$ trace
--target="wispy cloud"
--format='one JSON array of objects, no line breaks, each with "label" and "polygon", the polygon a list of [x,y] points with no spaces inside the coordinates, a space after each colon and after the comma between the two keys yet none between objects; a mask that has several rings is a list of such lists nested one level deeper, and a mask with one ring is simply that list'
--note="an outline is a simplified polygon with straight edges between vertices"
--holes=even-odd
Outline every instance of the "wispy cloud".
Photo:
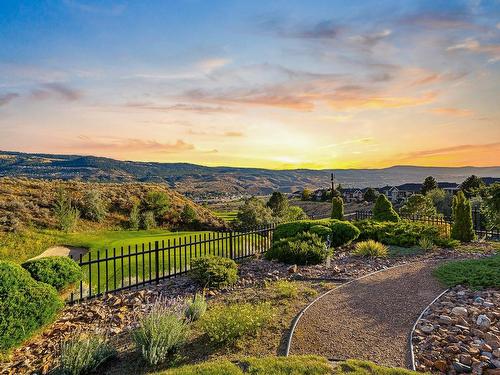
[{"label": "wispy cloud", "polygon": [[384,29],[384,30],[377,32],[369,33],[350,37],[350,41],[351,40],[360,44],[368,47],[372,47],[392,34],[392,31],[388,29]]},{"label": "wispy cloud", "polygon": [[229,112],[230,110],[226,108],[218,106],[210,106],[195,104],[179,103],[170,105],[166,105],[156,104],[148,102],[129,102],[124,105],[125,107],[130,108],[141,110],[155,111],[162,112],[167,112],[180,111],[202,113],[212,113]]},{"label": "wispy cloud", "polygon": [[195,146],[180,139],[179,139],[172,143],[165,143],[152,140],[148,140],[132,138],[115,138],[109,137],[97,139],[82,135],[70,146],[77,148],[82,147],[87,150],[90,150],[94,152],[122,152],[135,153],[142,152],[165,153],[176,153],[194,150]]},{"label": "wispy cloud", "polygon": [[205,73],[210,73],[215,70],[224,66],[228,65],[231,61],[230,59],[222,58],[208,58],[198,62],[197,66]]},{"label": "wispy cloud", "polygon": [[243,137],[244,135],[244,133],[243,132],[235,131],[226,131],[224,134],[225,137]]},{"label": "wispy cloud", "polygon": [[466,144],[448,147],[441,148],[429,149],[421,150],[401,155],[395,159],[402,160],[412,160],[424,158],[428,157],[447,156],[453,155],[459,153],[467,152],[490,151],[500,148],[500,142],[493,142],[495,143],[479,144]]},{"label": "wispy cloud", "polygon": [[468,38],[463,41],[459,43],[452,45],[447,48],[448,51],[467,51],[473,53],[478,53],[485,54],[490,56],[490,62],[495,62],[500,60],[500,44],[491,44],[483,45],[477,40],[473,38]]},{"label": "wispy cloud", "polygon": [[287,21],[280,17],[273,16],[269,16],[260,22],[260,28],[264,31],[281,37],[305,39],[332,39],[337,37],[342,30],[342,26],[336,23],[334,20],[330,19],[323,20],[312,24],[299,24],[287,22]]},{"label": "wispy cloud", "polygon": [[19,97],[19,94],[11,92],[10,93],[2,94],[0,94],[0,107],[8,104],[13,100],[18,97]]},{"label": "wispy cloud", "polygon": [[70,8],[80,11],[88,13],[110,15],[116,16],[123,13],[127,7],[126,4],[115,4],[108,7],[103,6],[93,5],[74,0],[63,0],[63,3]]},{"label": "wispy cloud", "polygon": [[465,117],[470,116],[474,114],[474,111],[473,111],[469,109],[453,108],[447,107],[443,107],[439,108],[434,108],[428,111],[435,114],[452,116],[457,117]]},{"label": "wispy cloud", "polygon": [[47,84],[42,84],[39,88],[35,89],[31,92],[31,97],[37,100],[43,100],[54,97],[60,99],[68,101],[77,101],[83,97],[83,93],[79,90],[74,89],[65,84],[61,83],[45,83]]}]

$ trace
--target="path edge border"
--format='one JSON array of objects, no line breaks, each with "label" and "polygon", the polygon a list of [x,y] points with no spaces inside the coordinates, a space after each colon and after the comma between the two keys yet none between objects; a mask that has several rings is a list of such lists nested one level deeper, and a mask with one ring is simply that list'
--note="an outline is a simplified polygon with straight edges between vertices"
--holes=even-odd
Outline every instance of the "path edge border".
[{"label": "path edge border", "polygon": [[424,308],[419,316],[416,320],[411,330],[409,339],[410,347],[411,364],[413,372],[414,371],[416,371],[416,366],[414,349],[413,340],[415,330],[418,323],[426,312],[428,311],[431,306],[435,303],[444,295],[450,291],[450,287],[441,293],[436,297]]},{"label": "path edge border", "polygon": [[288,357],[290,353],[291,345],[295,330],[301,318],[308,309],[317,302],[321,299],[334,291],[339,289],[352,283],[373,275],[396,268],[404,266],[413,263],[409,262],[381,269],[367,274],[358,278],[351,280],[329,290],[325,292],[316,298],[300,311],[298,315],[294,319],[288,338],[287,343],[285,354],[285,357]]}]

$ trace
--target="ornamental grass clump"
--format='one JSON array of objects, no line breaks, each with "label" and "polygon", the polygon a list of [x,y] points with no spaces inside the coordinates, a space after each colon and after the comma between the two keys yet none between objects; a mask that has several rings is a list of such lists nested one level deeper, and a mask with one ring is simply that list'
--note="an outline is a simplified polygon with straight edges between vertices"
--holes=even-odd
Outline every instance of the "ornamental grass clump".
[{"label": "ornamental grass clump", "polygon": [[372,240],[368,240],[366,241],[358,242],[355,246],[354,255],[360,256],[377,257],[388,257],[388,247],[376,241]]},{"label": "ornamental grass clump", "polygon": [[217,344],[233,344],[240,338],[257,334],[261,328],[268,324],[272,319],[274,315],[274,310],[269,303],[263,303],[255,305],[248,303],[238,303],[227,306],[220,304],[213,307],[204,315],[200,321],[202,328],[211,341]]},{"label": "ornamental grass clump", "polygon": [[173,312],[163,303],[161,298],[153,307],[150,313],[142,317],[139,322],[139,327],[132,333],[132,337],[138,350],[140,351],[143,357],[149,365],[155,365],[165,362],[171,354],[184,344],[187,339],[189,332],[189,326],[179,315]]},{"label": "ornamental grass clump", "polygon": [[432,239],[427,237],[422,237],[419,241],[419,243],[418,244],[421,249],[428,251],[432,250],[434,247],[434,243]]},{"label": "ornamental grass clump", "polygon": [[186,318],[190,321],[196,321],[200,319],[205,313],[207,309],[207,303],[204,295],[200,294],[196,294],[193,299],[188,301],[186,306],[185,313]]},{"label": "ornamental grass clump", "polygon": [[96,369],[108,359],[116,355],[116,350],[111,346],[103,335],[98,334],[84,335],[81,334],[76,337],[69,339],[61,344],[60,364],[59,367],[60,373],[67,375],[78,375],[90,373]]},{"label": "ornamental grass clump", "polygon": [[279,298],[285,298],[287,299],[296,298],[298,295],[299,290],[296,282],[285,280],[280,280],[271,284],[271,288]]}]

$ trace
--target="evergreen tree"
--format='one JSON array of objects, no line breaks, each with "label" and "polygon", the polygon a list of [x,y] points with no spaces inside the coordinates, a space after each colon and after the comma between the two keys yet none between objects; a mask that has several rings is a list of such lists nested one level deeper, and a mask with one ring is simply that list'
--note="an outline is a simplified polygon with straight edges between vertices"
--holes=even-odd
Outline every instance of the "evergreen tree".
[{"label": "evergreen tree", "polygon": [[437,215],[436,209],[431,198],[425,195],[419,194],[415,194],[410,196],[400,210],[401,214],[410,216],[415,215],[429,217]]},{"label": "evergreen tree", "polygon": [[186,224],[190,224],[197,219],[197,214],[195,210],[191,205],[187,204],[185,204],[181,213],[181,218],[182,222]]},{"label": "evergreen tree", "polygon": [[478,193],[480,189],[484,186],[484,182],[483,181],[480,177],[474,175],[470,175],[460,186],[460,190],[462,190],[467,198],[470,198]]},{"label": "evergreen tree", "polygon": [[370,187],[365,192],[363,198],[366,202],[375,202],[375,201],[377,198],[377,193],[374,189]]},{"label": "evergreen tree", "polygon": [[424,196],[428,192],[434,189],[438,188],[438,186],[437,182],[435,178],[431,176],[428,176],[424,181],[421,188],[421,192]]},{"label": "evergreen tree", "polygon": [[268,202],[267,203],[267,207],[269,207],[273,212],[274,216],[279,218],[284,217],[288,209],[289,205],[289,203],[287,198],[284,193],[278,192],[273,192],[273,193]]},{"label": "evergreen tree", "polygon": [[343,199],[340,197],[334,197],[332,200],[332,207],[331,218],[334,219],[342,220],[344,215]]},{"label": "evergreen tree", "polygon": [[141,217],[140,212],[139,205],[136,201],[131,209],[129,216],[129,228],[132,230],[137,230],[140,228],[141,222]]},{"label": "evergreen tree", "polygon": [[399,216],[393,208],[391,203],[384,194],[380,194],[377,199],[374,206],[373,211],[373,219],[377,221],[391,221],[396,222],[400,220]]},{"label": "evergreen tree", "polygon": [[473,228],[472,217],[472,213],[470,201],[467,199],[462,191],[460,191],[453,197],[453,204],[452,208],[453,214],[453,221],[451,233],[451,238],[465,242],[469,242],[475,238],[475,234]]}]

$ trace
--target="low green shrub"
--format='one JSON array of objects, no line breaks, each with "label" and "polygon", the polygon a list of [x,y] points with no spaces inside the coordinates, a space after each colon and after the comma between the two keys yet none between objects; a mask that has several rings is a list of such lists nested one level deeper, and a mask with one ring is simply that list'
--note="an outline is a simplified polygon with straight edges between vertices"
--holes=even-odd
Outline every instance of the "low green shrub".
[{"label": "low green shrub", "polygon": [[19,344],[30,336],[43,326],[51,322],[55,317],[58,311],[62,308],[63,304],[57,293],[56,289],[49,285],[44,283],[38,282],[31,277],[29,273],[20,266],[16,264],[9,262],[0,261],[0,352],[6,351],[11,348]]},{"label": "low green shrub", "polygon": [[447,286],[450,287],[458,285],[465,285],[474,289],[478,289],[490,287],[493,288],[500,288],[500,255],[496,255],[491,257],[483,259],[456,261],[446,263],[440,266],[434,271],[434,275],[443,283]]},{"label": "low green shrub", "polygon": [[159,301],[153,307],[151,312],[140,319],[138,328],[132,334],[133,341],[147,363],[151,365],[155,365],[165,362],[170,354],[176,351],[187,339],[189,332],[189,326],[177,315],[169,310]]},{"label": "low green shrub", "polygon": [[318,235],[322,240],[326,241],[329,236],[331,240],[332,235],[332,231],[329,227],[322,225],[312,225],[314,226],[310,227],[309,232]]},{"label": "low green shrub", "polygon": [[186,308],[185,313],[186,318],[190,321],[197,321],[203,316],[207,309],[207,303],[204,295],[200,294],[196,294],[193,299],[188,301]]},{"label": "low green shrub", "polygon": [[232,344],[243,336],[254,335],[264,326],[270,322],[274,315],[274,310],[269,303],[263,303],[256,305],[248,303],[239,303],[226,306],[221,304],[213,306],[200,320],[201,326],[211,341],[220,344]]},{"label": "low green shrub", "polygon": [[[342,221],[334,219],[324,219],[322,220],[305,220],[289,223],[281,224],[276,227],[273,237],[273,242],[278,242],[282,239],[288,239],[296,236],[301,233],[310,232],[317,234],[321,237],[326,239],[327,238],[322,236],[330,234],[332,246],[340,246],[348,244],[354,240],[359,236],[359,230],[351,223],[347,221]],[[332,232],[327,234],[324,228],[317,228],[318,226],[329,228]]]},{"label": "low green shrub", "polygon": [[243,371],[235,364],[229,361],[225,360],[216,360],[218,361],[207,362],[199,364],[193,365],[188,365],[173,369],[168,370],[157,375],[244,375]]},{"label": "low green shrub", "polygon": [[388,253],[388,248],[381,243],[373,240],[368,240],[366,241],[358,242],[355,246],[354,255],[360,256],[379,257],[387,257]]},{"label": "low green shrub", "polygon": [[434,240],[436,246],[444,248],[449,248],[453,249],[456,248],[461,245],[461,242],[457,240],[454,240],[450,238],[439,237]]},{"label": "low green shrub", "polygon": [[72,338],[62,343],[61,348],[59,372],[66,375],[80,375],[89,373],[93,371],[110,358],[116,355],[116,350],[109,344],[104,336],[96,334],[91,335],[79,335],[78,337]]},{"label": "low green shrub", "polygon": [[236,282],[238,278],[237,271],[238,267],[236,263],[231,259],[213,256],[207,256],[203,257],[195,258],[191,260],[191,271],[190,273],[191,277],[201,285],[205,287],[211,287],[220,288],[232,285]]},{"label": "low green shrub", "polygon": [[421,238],[428,238],[437,243],[438,239],[443,238],[440,233],[440,228],[431,224],[403,220],[399,222],[381,222],[373,220],[354,221],[354,225],[360,230],[359,240],[366,240],[370,239],[381,242],[387,245],[392,245],[404,247],[409,247],[416,246]]},{"label": "low green shrub", "polygon": [[305,232],[288,239],[282,239],[278,242],[274,242],[269,250],[266,252],[265,257],[271,260],[277,260],[284,263],[291,264],[305,265],[318,264],[324,261],[327,257],[329,253],[324,242],[315,234]]},{"label": "low green shrub", "polygon": [[296,283],[292,281],[284,280],[280,280],[271,284],[270,287],[275,293],[279,298],[294,298],[298,296],[298,287]]},{"label": "low green shrub", "polygon": [[359,229],[355,227],[352,223],[345,221],[333,221],[330,226],[331,231],[332,229],[331,244],[334,248],[335,247],[341,246],[349,244],[353,241],[359,237],[360,233]]},{"label": "low green shrub", "polygon": [[28,261],[22,264],[22,267],[28,271],[35,280],[43,282],[53,286],[59,291],[79,281],[83,278],[83,273],[79,265],[74,261],[68,257],[62,256],[52,256],[50,257],[39,258]]}]

